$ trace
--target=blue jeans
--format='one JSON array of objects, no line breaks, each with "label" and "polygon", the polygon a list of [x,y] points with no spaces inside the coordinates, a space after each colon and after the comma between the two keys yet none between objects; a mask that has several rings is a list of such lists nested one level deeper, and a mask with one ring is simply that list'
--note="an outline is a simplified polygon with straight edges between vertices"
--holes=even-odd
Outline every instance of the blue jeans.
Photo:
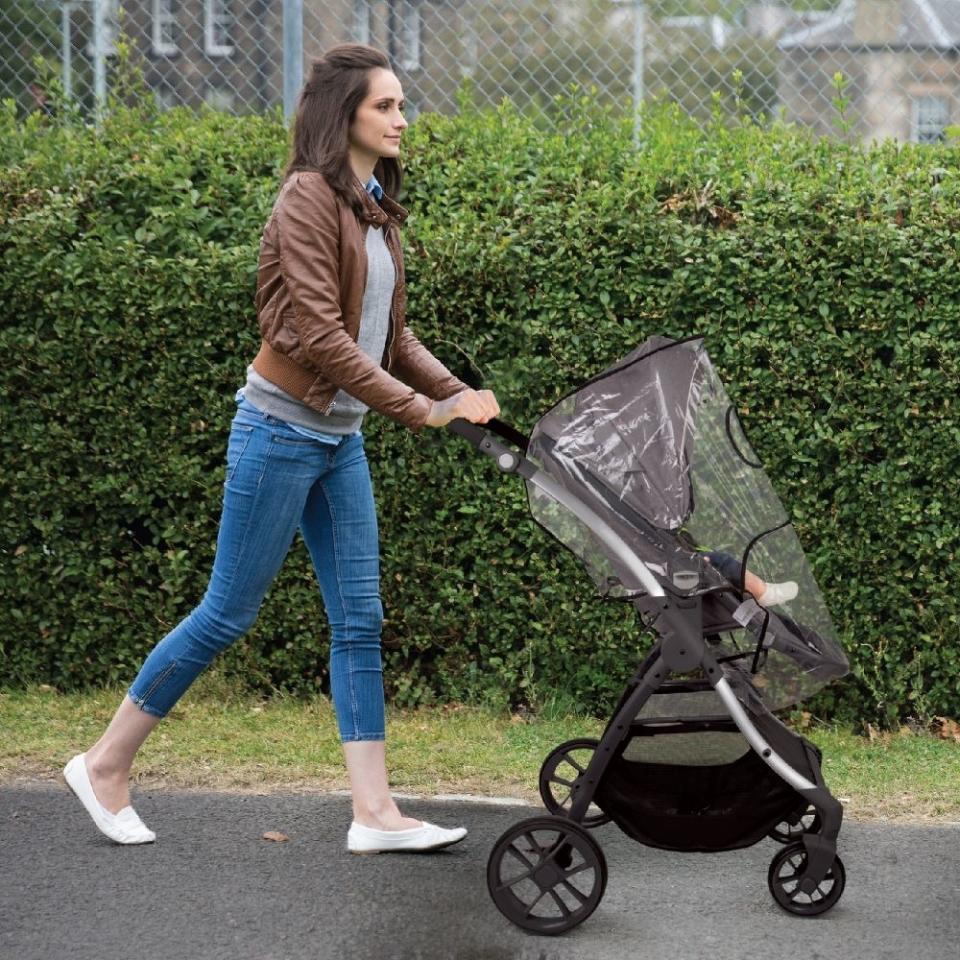
[{"label": "blue jeans", "polygon": [[384,705],[380,647],[383,613],[379,590],[379,541],[372,486],[361,433],[312,439],[243,400],[234,418],[229,438],[223,508],[211,580],[200,604],[151,651],[128,693],[141,710],[162,718],[215,656],[252,627],[265,594],[280,568],[299,527],[308,548],[321,591],[331,631],[330,661],[331,689],[341,740],[384,740]]}]

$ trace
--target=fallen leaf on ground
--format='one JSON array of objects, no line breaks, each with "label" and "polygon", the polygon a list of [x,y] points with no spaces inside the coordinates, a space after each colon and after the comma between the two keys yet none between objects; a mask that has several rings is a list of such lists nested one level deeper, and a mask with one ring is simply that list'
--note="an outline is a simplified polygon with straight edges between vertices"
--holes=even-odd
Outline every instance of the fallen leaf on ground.
[{"label": "fallen leaf on ground", "polygon": [[289,837],[277,831],[269,831],[264,833],[262,838],[266,840],[278,842],[288,841]]}]

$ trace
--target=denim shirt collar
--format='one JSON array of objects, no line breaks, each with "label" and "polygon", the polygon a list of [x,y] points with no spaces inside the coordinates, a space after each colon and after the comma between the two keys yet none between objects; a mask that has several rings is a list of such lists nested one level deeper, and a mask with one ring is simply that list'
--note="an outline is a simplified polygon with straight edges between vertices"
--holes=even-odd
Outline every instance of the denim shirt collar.
[{"label": "denim shirt collar", "polygon": [[371,180],[376,182],[372,176],[365,186],[357,177],[355,181],[362,208],[360,215],[361,222],[371,223],[381,226],[389,220],[393,220],[400,227],[408,215],[407,211],[384,192],[377,182],[376,187],[379,191],[379,199],[376,199],[377,194],[370,190]]},{"label": "denim shirt collar", "polygon": [[380,201],[383,196],[383,190],[380,184],[374,175],[371,176],[364,186],[367,192],[373,196],[375,200]]}]

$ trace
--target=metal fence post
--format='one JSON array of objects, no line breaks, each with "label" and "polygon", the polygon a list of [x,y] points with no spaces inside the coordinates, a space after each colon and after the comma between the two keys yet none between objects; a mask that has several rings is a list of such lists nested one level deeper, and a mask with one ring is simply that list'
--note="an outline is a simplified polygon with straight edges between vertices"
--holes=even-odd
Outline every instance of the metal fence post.
[{"label": "metal fence post", "polygon": [[283,92],[284,116],[288,123],[295,113],[297,97],[303,83],[303,0],[283,0]]},{"label": "metal fence post", "polygon": [[102,119],[106,103],[106,76],[105,45],[106,23],[106,0],[93,0],[93,16],[92,33],[94,80],[94,112],[95,119],[98,125]]},{"label": "metal fence post", "polygon": [[644,0],[634,0],[634,14],[633,87],[633,122],[634,144],[638,148],[640,144],[641,125],[640,112],[644,97],[644,51],[646,28],[646,9]]},{"label": "metal fence post", "polygon": [[633,118],[633,138],[634,146],[638,147],[640,143],[640,110],[644,97],[644,49],[646,41],[646,13],[645,0],[612,0],[613,4],[623,7],[632,6],[633,35],[632,41],[631,87]]},{"label": "metal fence post", "polygon": [[67,101],[72,100],[72,52],[71,17],[74,7],[73,3],[65,2],[61,9],[61,49],[62,71],[62,83],[64,95]]}]

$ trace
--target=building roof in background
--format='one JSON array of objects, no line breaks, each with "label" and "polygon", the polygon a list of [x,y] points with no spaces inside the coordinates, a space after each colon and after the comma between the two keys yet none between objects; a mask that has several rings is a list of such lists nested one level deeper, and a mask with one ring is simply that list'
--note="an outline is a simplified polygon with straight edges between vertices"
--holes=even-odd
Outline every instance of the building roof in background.
[{"label": "building roof in background", "polygon": [[[927,48],[942,50],[960,48],[960,0],[901,0],[900,6],[901,16],[896,38],[890,41],[877,41],[877,45],[922,49]],[[841,0],[834,13],[812,25],[784,34],[777,43],[780,49],[808,49],[860,47],[870,44],[857,37],[855,31],[855,19],[858,0]]]},{"label": "building roof in background", "polygon": [[687,34],[700,33],[709,37],[712,45],[718,49],[724,48],[734,31],[734,27],[720,16],[692,16],[677,16],[661,18],[658,22],[658,26],[663,30],[675,29]]}]

